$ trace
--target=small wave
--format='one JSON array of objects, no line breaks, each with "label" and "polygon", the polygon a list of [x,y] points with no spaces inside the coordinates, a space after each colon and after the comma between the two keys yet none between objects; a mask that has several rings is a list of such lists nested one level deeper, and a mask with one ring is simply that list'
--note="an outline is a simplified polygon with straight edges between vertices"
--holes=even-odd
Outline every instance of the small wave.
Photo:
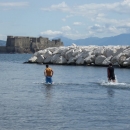
[{"label": "small wave", "polygon": [[130,84],[129,83],[125,83],[115,82],[111,82],[103,81],[99,83],[101,86],[109,87],[123,89],[130,89]]},{"label": "small wave", "polygon": [[124,83],[112,82],[102,82],[99,84],[107,86],[116,86],[120,85],[125,86],[130,84]]},{"label": "small wave", "polygon": [[[54,81],[52,85],[56,85],[54,86],[59,85],[63,85],[61,86],[68,85],[68,86],[71,85],[76,85],[74,86],[81,85],[88,85],[86,84],[80,83],[82,84],[78,83],[56,83]],[[45,82],[33,82],[33,84],[40,84],[47,85]]]},{"label": "small wave", "polygon": [[95,83],[96,86],[102,86],[111,88],[122,89],[130,89],[130,84],[128,83],[113,82],[103,81],[98,81],[100,82],[95,82],[81,83],[61,83],[55,82],[52,84],[47,84],[44,82],[34,82],[34,84],[40,84],[44,86],[51,86],[49,85],[54,86],[91,86],[92,84],[92,87]]},{"label": "small wave", "polygon": [[82,85],[86,85],[88,84],[78,83],[54,83],[57,85],[69,85],[67,86],[72,85],[76,86],[79,85],[77,86]]},{"label": "small wave", "polygon": [[33,84],[44,84],[44,82],[33,82]]}]

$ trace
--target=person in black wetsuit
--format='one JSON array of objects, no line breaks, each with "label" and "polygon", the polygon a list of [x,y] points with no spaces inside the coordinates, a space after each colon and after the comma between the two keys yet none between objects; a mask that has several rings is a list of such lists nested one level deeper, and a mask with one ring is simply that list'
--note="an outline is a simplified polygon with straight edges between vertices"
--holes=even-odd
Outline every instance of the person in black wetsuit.
[{"label": "person in black wetsuit", "polygon": [[115,82],[115,78],[114,69],[112,65],[112,63],[110,63],[108,68],[107,69],[107,74],[109,83],[112,79],[113,82]]}]

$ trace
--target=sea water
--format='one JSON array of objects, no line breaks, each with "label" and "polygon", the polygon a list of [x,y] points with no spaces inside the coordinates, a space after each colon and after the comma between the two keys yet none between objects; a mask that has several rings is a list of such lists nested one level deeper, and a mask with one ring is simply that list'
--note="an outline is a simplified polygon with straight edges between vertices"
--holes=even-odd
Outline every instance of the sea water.
[{"label": "sea water", "polygon": [[30,64],[22,64],[26,61],[33,55],[29,54],[0,54],[0,119],[0,129],[3,130],[130,130],[130,79],[129,81],[130,74],[130,69],[115,68],[115,73],[118,81],[115,83],[107,83],[107,68],[105,67],[76,66],[54,65],[50,65],[54,72],[53,80],[54,84],[47,86],[45,84],[45,78],[43,73],[46,65]]}]

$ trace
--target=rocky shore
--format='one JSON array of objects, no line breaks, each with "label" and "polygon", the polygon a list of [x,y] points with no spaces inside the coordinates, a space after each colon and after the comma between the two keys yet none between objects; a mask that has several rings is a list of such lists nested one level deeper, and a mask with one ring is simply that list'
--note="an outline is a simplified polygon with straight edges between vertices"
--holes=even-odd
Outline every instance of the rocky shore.
[{"label": "rocky shore", "polygon": [[37,51],[39,52],[34,53],[33,57],[30,58],[27,63],[34,63],[45,64],[49,64],[74,65],[84,65],[103,66],[109,66],[107,65],[111,62],[114,66],[125,67],[126,67],[130,68],[130,46],[77,46],[74,44],[71,45],[73,46],[61,47],[50,47],[43,50]]}]

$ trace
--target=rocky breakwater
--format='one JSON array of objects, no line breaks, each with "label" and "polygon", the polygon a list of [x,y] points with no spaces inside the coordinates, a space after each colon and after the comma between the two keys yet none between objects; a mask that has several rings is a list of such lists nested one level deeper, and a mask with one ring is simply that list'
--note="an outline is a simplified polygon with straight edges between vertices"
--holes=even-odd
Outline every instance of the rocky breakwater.
[{"label": "rocky breakwater", "polygon": [[114,64],[112,65],[116,65],[122,67],[130,67],[130,46],[77,46],[74,44],[71,45],[73,46],[63,47],[53,47],[47,48],[43,50],[37,51],[39,52],[34,53],[33,57],[31,57],[28,61],[28,63],[35,63],[52,64],[56,64],[81,65],[90,65],[103,66],[107,66],[110,62]]}]

